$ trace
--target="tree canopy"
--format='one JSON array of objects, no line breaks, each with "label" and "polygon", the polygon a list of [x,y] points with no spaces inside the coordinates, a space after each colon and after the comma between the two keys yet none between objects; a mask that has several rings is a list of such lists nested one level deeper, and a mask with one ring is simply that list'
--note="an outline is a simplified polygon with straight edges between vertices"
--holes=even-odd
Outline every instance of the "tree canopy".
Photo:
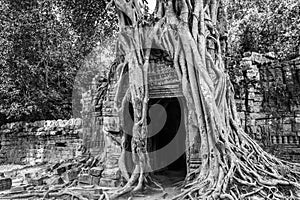
[{"label": "tree canopy", "polygon": [[[0,38],[0,95],[1,99],[0,112],[0,118],[2,123],[10,121],[47,119],[56,118],[67,118],[71,116],[71,97],[76,73],[90,57],[90,52],[100,51],[107,46],[111,47],[117,28],[117,18],[114,9],[105,10],[107,5],[106,1],[90,0],[86,1],[82,0],[64,0],[60,1],[40,0],[10,0],[1,0],[0,8],[1,14],[0,19],[1,23]],[[272,0],[265,1],[233,0],[228,2],[228,39],[229,47],[228,55],[235,58],[241,57],[244,52],[253,51],[264,53],[272,51],[280,59],[289,59],[299,55],[300,35],[300,25],[299,1],[295,0],[286,1]],[[90,72],[86,72],[85,76],[94,76],[97,66]]]},{"label": "tree canopy", "polygon": [[284,60],[291,59],[299,55],[300,49],[300,2],[297,0],[268,0],[264,1],[256,0],[253,1],[249,0],[233,0],[229,2],[228,10],[229,28],[229,42],[231,46],[229,53],[230,56],[241,57],[244,52],[251,51],[261,53],[266,53],[273,52],[277,59]]},{"label": "tree canopy", "polygon": [[41,0],[1,0],[0,5],[0,19],[1,23],[0,38],[0,97],[1,101],[0,108],[0,119],[1,123],[24,120],[28,121],[46,119],[69,118],[72,114],[72,92],[76,73],[79,68],[83,66],[87,56],[98,46],[110,42],[110,38],[115,34],[116,28],[116,18],[112,10],[107,12],[105,9],[106,5],[104,1],[89,0],[89,1],[78,0],[72,1],[67,0],[63,1]]}]

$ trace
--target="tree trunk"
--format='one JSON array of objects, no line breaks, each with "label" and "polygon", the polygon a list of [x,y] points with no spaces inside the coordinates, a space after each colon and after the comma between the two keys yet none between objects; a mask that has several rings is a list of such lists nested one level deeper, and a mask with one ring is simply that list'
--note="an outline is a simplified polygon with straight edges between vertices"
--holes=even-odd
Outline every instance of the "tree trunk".
[{"label": "tree trunk", "polygon": [[[186,101],[187,110],[190,121],[188,123],[196,125],[190,133],[189,139],[198,137],[202,139],[197,147],[200,153],[201,163],[197,170],[191,171],[187,174],[186,183],[181,194],[175,199],[245,199],[255,196],[270,199],[282,199],[288,197],[296,198],[296,192],[299,188],[299,165],[289,163],[278,159],[267,153],[238,126],[238,117],[236,111],[234,99],[234,92],[228,76],[225,72],[225,66],[222,56],[224,47],[221,38],[226,38],[226,2],[222,0],[158,0],[156,8],[153,14],[146,13],[143,1],[133,0],[113,0],[118,12],[120,30],[117,55],[125,57],[115,71],[121,75],[117,85],[116,105],[122,114],[126,100],[130,99],[133,106],[134,114],[134,121],[131,145],[134,168],[132,173],[123,165],[127,157],[121,156],[120,167],[127,182],[125,186],[110,197],[115,198],[127,192],[140,190],[152,180],[149,174],[151,170],[147,148],[147,111],[149,95],[148,78],[149,59],[152,47],[163,50],[173,59],[174,67],[182,85],[182,91]],[[127,89],[126,95],[122,95],[123,88]],[[129,79],[126,85],[124,79]],[[124,76],[128,72],[130,76]]]}]

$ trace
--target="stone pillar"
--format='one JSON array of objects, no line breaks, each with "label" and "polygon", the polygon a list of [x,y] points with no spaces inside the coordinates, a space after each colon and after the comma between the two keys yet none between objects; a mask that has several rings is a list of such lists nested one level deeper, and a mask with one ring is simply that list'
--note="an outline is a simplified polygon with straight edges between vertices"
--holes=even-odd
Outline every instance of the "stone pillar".
[{"label": "stone pillar", "polygon": [[282,136],[279,136],[278,139],[278,144],[282,144]]},{"label": "stone pillar", "polygon": [[272,136],[272,142],[273,144],[277,144],[277,137],[276,136]]},{"label": "stone pillar", "polygon": [[288,144],[288,137],[287,136],[283,136],[283,144]]},{"label": "stone pillar", "polygon": [[297,136],[295,136],[295,144],[299,145],[299,137]]},{"label": "stone pillar", "polygon": [[289,136],[289,144],[294,144],[294,136]]}]

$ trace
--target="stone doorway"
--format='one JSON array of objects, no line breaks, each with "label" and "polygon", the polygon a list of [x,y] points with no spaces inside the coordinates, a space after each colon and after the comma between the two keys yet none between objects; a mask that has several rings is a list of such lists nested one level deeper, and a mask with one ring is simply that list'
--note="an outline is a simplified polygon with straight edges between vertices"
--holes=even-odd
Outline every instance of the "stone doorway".
[{"label": "stone doorway", "polygon": [[170,184],[177,182],[184,179],[186,175],[187,170],[186,155],[186,136],[184,110],[184,99],[180,97],[174,97],[170,98],[154,98],[149,100],[149,106],[148,113],[149,111],[148,128],[149,135],[148,140],[148,151],[150,152],[151,166],[160,182],[163,182],[168,185],[169,184],[164,181],[168,180]]},{"label": "stone doorway", "polygon": [[[164,185],[169,185],[182,180],[185,178],[187,172],[186,151],[186,138],[184,106],[184,101],[183,97],[170,97],[166,98],[150,98],[148,104],[148,135],[147,147],[151,161],[150,163],[153,170],[153,173],[157,178],[159,182],[163,182]],[[133,122],[133,110],[132,105],[129,101],[128,111],[124,113],[126,138],[125,147],[127,152],[126,155],[126,167],[131,173],[133,170],[133,165],[130,154],[131,150],[131,143],[132,135],[131,137]]]}]

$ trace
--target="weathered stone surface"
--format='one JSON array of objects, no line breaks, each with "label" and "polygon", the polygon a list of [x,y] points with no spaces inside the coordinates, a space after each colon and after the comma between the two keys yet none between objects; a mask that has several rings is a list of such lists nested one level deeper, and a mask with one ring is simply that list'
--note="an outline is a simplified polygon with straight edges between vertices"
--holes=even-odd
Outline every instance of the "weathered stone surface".
[{"label": "weathered stone surface", "polygon": [[65,183],[65,182],[61,176],[55,175],[57,176],[52,176],[48,178],[45,178],[44,181],[47,185],[60,185]]},{"label": "weathered stone surface", "polygon": [[74,180],[78,177],[80,170],[77,168],[73,168],[75,169],[71,169],[67,171],[67,172],[63,174],[63,178],[65,182],[69,182]]},{"label": "weathered stone surface", "polygon": [[9,190],[12,186],[12,179],[10,178],[0,178],[0,191]]},{"label": "weathered stone surface", "polygon": [[[241,123],[243,127],[254,139],[259,140],[259,143],[263,144],[266,149],[270,147],[275,148],[274,152],[284,149],[283,153],[277,153],[276,155],[283,158],[300,160],[300,149],[296,148],[300,140],[300,87],[296,77],[300,75],[294,69],[299,66],[299,58],[294,60],[281,63],[274,61],[273,53],[265,54],[260,54],[251,52],[247,52],[239,65],[240,71],[236,70],[236,63],[228,67],[231,72],[231,79],[235,88],[236,94],[235,96],[237,104],[237,108]],[[276,145],[279,145],[278,150]]]},{"label": "weathered stone surface", "polygon": [[120,168],[115,168],[111,169],[106,169],[102,172],[102,176],[103,178],[117,180],[121,178],[121,173],[119,169]]},{"label": "weathered stone surface", "polygon": [[99,184],[100,186],[107,187],[115,187],[119,186],[120,182],[119,180],[114,180],[106,178],[101,178]]},{"label": "weathered stone surface", "polygon": [[61,175],[67,171],[67,170],[66,166],[60,166],[60,167],[56,169],[56,171],[57,175]]},{"label": "weathered stone surface", "polygon": [[24,186],[14,186],[16,187],[12,187],[10,190],[10,192],[15,193],[20,193],[25,191],[26,189],[26,187]]},{"label": "weathered stone surface", "polygon": [[94,185],[99,185],[100,181],[101,178],[99,177],[92,176],[91,179],[92,177],[91,184]]},{"label": "weathered stone surface", "polygon": [[101,176],[102,171],[103,173],[104,168],[102,167],[94,167],[90,169],[90,175],[98,177]]},{"label": "weathered stone surface", "polygon": [[44,182],[45,178],[41,177],[40,178],[36,177],[35,178],[31,178],[28,180],[28,184],[35,186],[40,186],[44,184]]},{"label": "weathered stone surface", "polygon": [[[56,121],[52,120],[43,121],[39,121],[31,123],[27,123],[19,122],[7,124],[0,127],[1,148],[0,149],[0,164],[7,164],[11,163],[20,164],[35,164],[45,162],[55,163],[61,160],[69,159],[79,155],[82,153],[76,149],[82,144],[82,139],[78,138],[82,130],[80,120],[74,120],[60,120]],[[73,121],[78,126],[76,130],[74,126],[71,128],[66,125],[69,121]]]},{"label": "weathered stone surface", "polygon": [[88,184],[88,185],[92,184],[92,176],[91,176],[88,174],[80,174],[78,177],[78,181],[79,183]]}]

